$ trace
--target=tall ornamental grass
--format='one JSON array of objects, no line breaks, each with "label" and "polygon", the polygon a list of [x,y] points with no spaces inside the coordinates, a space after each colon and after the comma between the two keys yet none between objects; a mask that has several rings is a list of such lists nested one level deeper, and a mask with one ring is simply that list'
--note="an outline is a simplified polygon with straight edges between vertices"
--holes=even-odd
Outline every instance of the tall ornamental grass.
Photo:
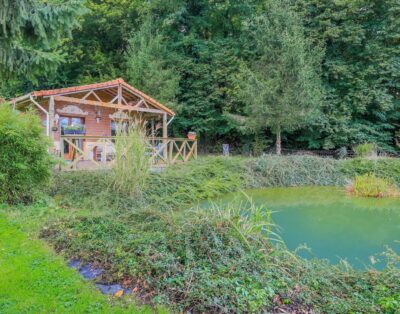
[{"label": "tall ornamental grass", "polygon": [[133,125],[127,128],[120,126],[117,127],[117,133],[115,141],[115,147],[116,151],[113,172],[112,183],[113,189],[121,193],[125,193],[131,196],[138,196],[142,195],[147,183],[150,173],[150,158],[147,146],[145,132],[137,125]]}]

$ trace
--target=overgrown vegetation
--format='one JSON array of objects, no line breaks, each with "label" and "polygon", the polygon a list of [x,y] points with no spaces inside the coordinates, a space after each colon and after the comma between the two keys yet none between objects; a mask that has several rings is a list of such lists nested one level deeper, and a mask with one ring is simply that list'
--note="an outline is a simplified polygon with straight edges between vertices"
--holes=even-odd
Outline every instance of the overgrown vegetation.
[{"label": "overgrown vegetation", "polygon": [[351,179],[359,175],[363,175],[371,173],[380,178],[388,179],[392,181],[398,186],[400,186],[400,160],[397,158],[377,158],[373,159],[357,158],[346,160],[343,164],[343,171],[344,175],[347,179]]},{"label": "overgrown vegetation", "polygon": [[[210,157],[170,168],[164,173],[150,175],[149,184],[141,200],[105,189],[111,174],[102,172],[87,173],[83,176],[78,173],[63,173],[58,176],[53,194],[57,203],[67,208],[86,208],[90,214],[80,215],[67,215],[62,218],[52,218],[41,231],[42,236],[54,245],[55,249],[67,258],[78,258],[105,268],[106,272],[101,281],[113,283],[117,282],[136,287],[136,293],[144,302],[168,304],[178,311],[186,310],[194,313],[209,312],[233,312],[292,311],[324,313],[328,312],[339,313],[352,311],[364,313],[376,312],[396,313],[400,291],[398,284],[400,278],[398,259],[394,252],[388,251],[382,258],[387,260],[387,268],[380,272],[374,270],[355,271],[346,262],[334,267],[321,260],[305,260],[287,251],[274,234],[274,229],[267,210],[255,207],[252,203],[219,205],[207,209],[197,209],[196,203],[245,187],[282,185],[286,186],[312,184],[341,185],[349,178],[348,173],[358,173],[357,161],[325,159],[311,156],[291,156],[287,157],[263,156],[253,159]],[[387,159],[376,159],[374,163],[388,163]]]},{"label": "overgrown vegetation", "polygon": [[[393,158],[361,159],[338,160],[309,156],[283,156],[265,155],[258,158],[222,157],[204,157],[189,163],[170,167],[163,173],[150,174],[143,198],[139,199],[111,189],[112,176],[111,172],[85,172],[84,176],[77,173],[59,173],[55,175],[50,194],[63,205],[78,204],[82,207],[96,209],[106,209],[110,207],[115,209],[126,210],[137,207],[141,204],[152,204],[160,209],[174,209],[195,204],[206,199],[211,199],[244,188],[255,188],[279,186],[330,185],[343,186],[347,182],[357,176],[371,173],[380,178],[389,178],[400,186],[400,160]],[[90,182],[96,182],[95,186]]]},{"label": "overgrown vegetation", "polygon": [[345,182],[342,170],[342,161],[331,159],[309,156],[287,156],[283,157],[271,155],[266,155],[259,158],[253,159],[246,164],[249,171],[250,186],[255,187],[288,186],[321,185],[321,186],[330,185],[341,185]]},{"label": "overgrown vegetation", "polygon": [[48,152],[50,146],[49,142],[46,138],[38,116],[32,112],[28,112],[20,116],[7,105],[0,105],[0,203],[5,202],[9,203],[28,202],[32,201],[38,196],[38,192],[42,190],[46,187],[50,180],[52,160]]},{"label": "overgrown vegetation", "polygon": [[398,196],[399,192],[395,185],[389,180],[383,178],[379,178],[374,175],[369,173],[364,175],[355,177],[352,181],[347,187],[347,191],[352,195],[363,197],[389,197]]}]

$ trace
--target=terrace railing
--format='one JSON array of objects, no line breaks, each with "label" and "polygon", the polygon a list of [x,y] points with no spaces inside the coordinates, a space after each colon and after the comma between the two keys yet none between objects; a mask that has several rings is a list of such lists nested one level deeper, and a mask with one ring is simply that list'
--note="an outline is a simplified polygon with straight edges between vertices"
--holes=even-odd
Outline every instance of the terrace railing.
[{"label": "terrace railing", "polygon": [[[108,169],[113,167],[116,153],[115,143],[116,137],[105,137],[74,135],[66,135],[61,137],[60,142],[60,148],[58,152],[62,159],[66,159],[66,161],[60,163],[60,170],[102,169]],[[162,167],[168,165],[184,162],[197,158],[197,141],[184,138],[169,138],[147,137],[147,153],[150,159],[151,166],[156,167]]]}]

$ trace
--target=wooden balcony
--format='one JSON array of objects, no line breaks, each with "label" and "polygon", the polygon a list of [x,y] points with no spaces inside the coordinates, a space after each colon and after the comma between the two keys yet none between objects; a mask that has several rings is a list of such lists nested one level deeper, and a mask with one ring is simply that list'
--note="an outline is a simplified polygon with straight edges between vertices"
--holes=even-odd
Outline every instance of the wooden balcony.
[{"label": "wooden balcony", "polygon": [[[104,137],[77,135],[66,135],[61,137],[60,143],[60,147],[56,154],[66,161],[60,163],[59,169],[64,171],[81,170],[85,170],[108,169],[112,168],[114,161],[116,152],[115,145],[115,137]],[[147,140],[147,153],[150,159],[150,163],[152,167],[164,167],[168,165],[185,162],[197,158],[197,141],[184,138],[167,138],[149,137]]]}]

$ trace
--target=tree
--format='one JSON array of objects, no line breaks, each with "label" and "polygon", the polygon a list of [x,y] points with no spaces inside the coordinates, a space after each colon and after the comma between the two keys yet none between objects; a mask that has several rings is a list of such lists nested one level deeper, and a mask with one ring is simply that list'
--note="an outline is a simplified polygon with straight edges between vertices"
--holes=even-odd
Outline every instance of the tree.
[{"label": "tree", "polygon": [[79,17],[85,12],[82,0],[51,0],[47,1],[41,0],[0,0],[0,76],[6,76],[8,77],[18,75],[24,76],[34,81],[39,76],[49,72],[54,72],[55,68],[63,59],[59,49],[63,39],[71,36],[71,31],[79,25]]},{"label": "tree", "polygon": [[126,56],[126,72],[128,80],[132,85],[171,107],[175,107],[176,100],[176,96],[178,92],[180,76],[171,62],[171,54],[163,40],[163,36],[154,29],[151,18],[147,18],[138,32],[134,33],[129,42],[129,47]]},{"label": "tree", "polygon": [[316,112],[322,97],[322,90],[320,82],[319,73],[322,51],[317,47],[312,47],[310,41],[306,39],[301,21],[297,14],[290,7],[288,2],[281,0],[272,0],[267,3],[264,12],[250,23],[249,27],[256,46],[256,57],[244,71],[242,87],[242,96],[246,106],[245,112],[247,117],[244,121],[248,129],[255,130],[270,128],[276,136],[276,153],[281,154],[281,133],[293,131],[305,125]]},{"label": "tree", "polygon": [[400,2],[396,0],[353,0],[343,1],[301,0],[296,2],[296,10],[301,13],[307,36],[317,44],[322,44],[325,48],[325,52],[322,65],[322,79],[327,91],[327,101],[323,104],[321,117],[319,123],[309,130],[302,130],[302,139],[315,148],[332,148],[340,146],[351,146],[366,142],[376,142],[381,149],[393,150],[394,134],[399,130],[400,114],[400,64],[399,60],[400,52]]}]

